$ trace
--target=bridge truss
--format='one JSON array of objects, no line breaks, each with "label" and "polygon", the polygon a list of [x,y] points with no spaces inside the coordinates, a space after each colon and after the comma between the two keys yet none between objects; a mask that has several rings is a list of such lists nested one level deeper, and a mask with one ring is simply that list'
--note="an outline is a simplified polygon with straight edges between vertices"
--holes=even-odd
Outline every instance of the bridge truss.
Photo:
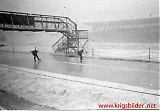
[{"label": "bridge truss", "polygon": [[[25,13],[17,12],[4,11],[0,11],[0,30],[7,31],[30,31],[35,32],[39,31],[52,32],[58,32],[62,34],[63,35],[53,46],[53,48],[54,52],[62,50],[61,51],[67,52],[65,53],[68,54],[73,51],[76,52],[78,51],[80,47],[84,47],[88,40],[88,35],[83,38],[79,37],[81,31],[82,34],[82,32],[86,33],[87,30],[77,30],[77,24],[67,17],[59,16],[44,15],[38,14]],[[80,44],[82,39],[86,41],[84,44]]]}]

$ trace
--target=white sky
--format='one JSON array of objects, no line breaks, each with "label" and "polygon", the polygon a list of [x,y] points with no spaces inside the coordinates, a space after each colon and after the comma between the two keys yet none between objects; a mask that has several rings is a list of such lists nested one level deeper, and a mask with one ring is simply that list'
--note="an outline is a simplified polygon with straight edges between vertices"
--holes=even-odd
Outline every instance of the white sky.
[{"label": "white sky", "polygon": [[103,21],[114,20],[127,19],[142,18],[159,16],[159,0],[0,0],[0,10],[18,11],[23,12],[27,12],[45,14],[56,15],[67,16],[73,20],[77,22],[86,22]]}]

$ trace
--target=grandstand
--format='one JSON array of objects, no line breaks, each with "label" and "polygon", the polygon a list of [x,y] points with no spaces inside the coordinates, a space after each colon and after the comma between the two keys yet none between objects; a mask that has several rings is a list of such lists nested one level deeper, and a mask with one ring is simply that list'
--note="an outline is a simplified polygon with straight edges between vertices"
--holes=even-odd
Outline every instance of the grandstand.
[{"label": "grandstand", "polygon": [[92,33],[91,31],[90,36],[95,42],[106,43],[155,43],[159,42],[159,24],[160,26],[159,19],[160,19],[159,17],[155,17],[153,18],[133,19],[128,20],[110,21],[103,22],[85,23],[87,24],[91,26],[92,26]]}]

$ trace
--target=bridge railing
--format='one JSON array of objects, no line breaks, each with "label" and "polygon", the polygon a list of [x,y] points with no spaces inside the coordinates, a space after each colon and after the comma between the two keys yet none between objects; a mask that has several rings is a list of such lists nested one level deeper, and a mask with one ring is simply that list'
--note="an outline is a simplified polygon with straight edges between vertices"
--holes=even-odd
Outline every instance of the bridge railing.
[{"label": "bridge railing", "polygon": [[67,39],[65,36],[63,36],[55,43],[54,43],[52,47],[53,47],[53,52],[59,51],[58,50],[62,45],[63,42],[64,44]]},{"label": "bridge railing", "polygon": [[44,31],[59,32],[64,31],[69,32],[74,35],[75,33],[76,35],[77,26],[72,20],[67,17],[59,16],[44,15],[36,14],[26,13],[16,12],[4,11],[0,11],[0,29],[4,30],[8,30],[31,31]]}]

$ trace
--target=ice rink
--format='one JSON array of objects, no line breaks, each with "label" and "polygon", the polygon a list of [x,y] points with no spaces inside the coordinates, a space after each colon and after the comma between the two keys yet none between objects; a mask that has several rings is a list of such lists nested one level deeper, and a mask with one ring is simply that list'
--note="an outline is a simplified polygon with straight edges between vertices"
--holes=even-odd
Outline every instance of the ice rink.
[{"label": "ice rink", "polygon": [[0,52],[0,63],[3,64],[12,66],[21,67],[32,69],[45,71],[52,72],[59,74],[75,76],[86,78],[89,78],[103,81],[107,81],[115,83],[118,83],[127,85],[140,87],[150,89],[158,90],[159,88],[159,64],[157,63],[142,62],[115,60],[91,59],[93,58],[84,58],[84,60],[81,64],[78,59],[80,58],[76,57],[56,56],[50,53],[39,53],[39,58],[40,56],[41,61],[35,63],[33,59],[33,56],[29,53],[20,53],[4,52]]}]

